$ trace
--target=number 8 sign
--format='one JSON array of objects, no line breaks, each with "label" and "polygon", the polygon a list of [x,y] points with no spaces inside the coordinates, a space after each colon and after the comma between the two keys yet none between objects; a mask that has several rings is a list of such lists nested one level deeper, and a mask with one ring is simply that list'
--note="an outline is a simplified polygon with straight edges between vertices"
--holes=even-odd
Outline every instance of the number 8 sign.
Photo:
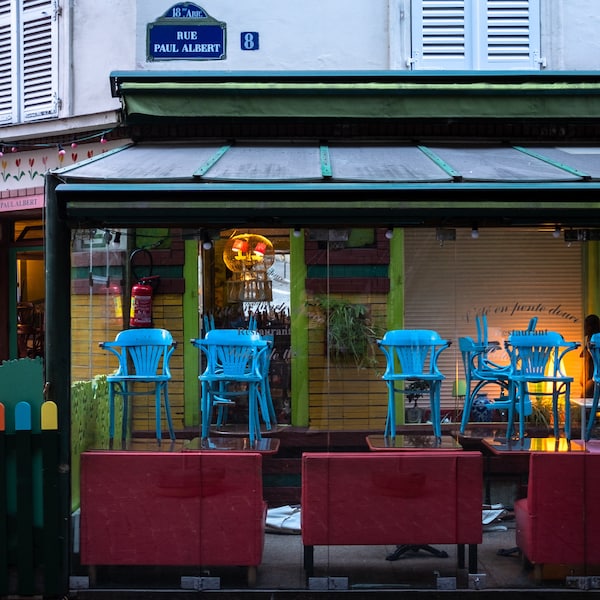
[{"label": "number 8 sign", "polygon": [[259,49],[259,32],[241,32],[241,49],[244,50],[250,51]]}]

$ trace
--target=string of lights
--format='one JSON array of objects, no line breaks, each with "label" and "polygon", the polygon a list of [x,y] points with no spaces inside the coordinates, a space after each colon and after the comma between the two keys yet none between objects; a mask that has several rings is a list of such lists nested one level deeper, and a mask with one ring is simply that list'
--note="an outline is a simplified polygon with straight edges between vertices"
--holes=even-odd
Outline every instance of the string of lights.
[{"label": "string of lights", "polygon": [[[56,148],[59,155],[64,155],[66,152],[62,143],[48,142],[38,143],[24,142],[7,142],[0,140],[0,157],[9,152],[13,153],[43,149],[48,148]],[[102,144],[106,144],[108,136],[113,132],[115,128],[112,128],[79,137],[74,137],[70,143],[72,149],[77,148],[78,145],[85,142],[98,141]]]}]

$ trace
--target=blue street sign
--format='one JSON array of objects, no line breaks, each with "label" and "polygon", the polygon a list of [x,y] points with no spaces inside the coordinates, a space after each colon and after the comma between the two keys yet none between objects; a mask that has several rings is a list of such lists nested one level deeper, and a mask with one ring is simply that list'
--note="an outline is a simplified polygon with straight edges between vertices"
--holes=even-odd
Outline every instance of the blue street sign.
[{"label": "blue street sign", "polygon": [[147,56],[149,61],[160,60],[220,60],[226,57],[226,24],[213,18],[202,8],[190,2],[181,2],[169,8],[164,15],[154,22],[147,25]]}]

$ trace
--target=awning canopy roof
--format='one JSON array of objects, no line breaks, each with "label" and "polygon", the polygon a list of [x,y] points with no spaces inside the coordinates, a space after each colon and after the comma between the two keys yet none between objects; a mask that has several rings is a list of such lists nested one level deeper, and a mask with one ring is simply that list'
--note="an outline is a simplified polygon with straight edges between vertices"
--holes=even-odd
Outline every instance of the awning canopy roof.
[{"label": "awning canopy roof", "polygon": [[441,224],[470,225],[474,222],[513,225],[543,221],[588,225],[600,219],[591,208],[600,208],[600,146],[514,146],[502,144],[436,145],[343,142],[254,143],[242,141],[235,143],[142,143],[130,145],[55,172],[59,202],[64,204],[67,218],[73,221],[89,220],[113,224],[177,224],[188,223],[234,225],[244,221],[262,225],[310,226],[369,223],[389,226]]},{"label": "awning canopy roof", "polygon": [[272,73],[124,71],[110,73],[111,92],[122,101],[124,121],[136,143],[49,174],[47,197],[71,225],[84,224],[119,226],[287,226],[292,227],[494,225],[514,226],[545,223],[592,227],[600,226],[600,148],[596,140],[600,124],[600,72],[362,72]]}]

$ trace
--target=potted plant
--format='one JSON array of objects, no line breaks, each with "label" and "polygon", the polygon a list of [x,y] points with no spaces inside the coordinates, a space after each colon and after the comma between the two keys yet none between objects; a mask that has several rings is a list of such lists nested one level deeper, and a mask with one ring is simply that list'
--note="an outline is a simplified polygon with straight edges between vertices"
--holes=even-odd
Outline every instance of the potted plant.
[{"label": "potted plant", "polygon": [[353,362],[359,367],[372,366],[376,364],[377,360],[375,351],[377,335],[371,324],[368,309],[365,305],[329,297],[319,297],[314,299],[314,304],[322,310],[325,316],[327,352],[336,362],[343,363]]},{"label": "potted plant", "polygon": [[407,385],[406,389],[411,391],[405,395],[408,402],[413,404],[405,407],[405,419],[406,423],[422,423],[423,409],[418,406],[418,401],[429,388],[429,384],[423,380],[416,380],[411,382]]},{"label": "potted plant", "polygon": [[532,412],[527,417],[528,428],[530,435],[546,435],[549,431],[552,425],[553,419],[551,402],[538,396],[533,396],[531,404]]}]

